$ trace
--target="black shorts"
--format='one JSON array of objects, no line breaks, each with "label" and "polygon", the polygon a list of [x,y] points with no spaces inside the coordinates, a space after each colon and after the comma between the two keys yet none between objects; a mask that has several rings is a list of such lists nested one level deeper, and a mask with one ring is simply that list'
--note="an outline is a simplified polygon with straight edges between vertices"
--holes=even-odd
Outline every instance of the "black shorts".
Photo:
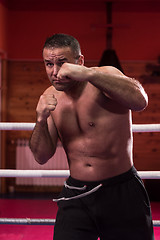
[{"label": "black shorts", "polygon": [[102,181],[94,182],[83,182],[69,177],[59,197],[61,199],[58,203],[58,210],[54,232],[54,240],[96,240],[99,236],[101,240],[154,240],[154,238],[150,202],[142,181],[138,175],[136,170],[133,166],[130,170],[123,174]]}]

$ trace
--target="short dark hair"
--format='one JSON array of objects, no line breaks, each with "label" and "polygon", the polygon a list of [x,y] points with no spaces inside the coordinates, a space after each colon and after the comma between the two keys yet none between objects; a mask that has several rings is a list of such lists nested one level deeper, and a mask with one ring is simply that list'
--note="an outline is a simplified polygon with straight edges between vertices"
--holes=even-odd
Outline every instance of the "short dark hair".
[{"label": "short dark hair", "polygon": [[80,45],[77,39],[76,39],[72,36],[67,34],[59,33],[58,33],[46,39],[43,49],[46,48],[53,48],[51,47],[55,48],[70,47],[73,53],[76,58],[80,56],[81,54],[81,50]]}]

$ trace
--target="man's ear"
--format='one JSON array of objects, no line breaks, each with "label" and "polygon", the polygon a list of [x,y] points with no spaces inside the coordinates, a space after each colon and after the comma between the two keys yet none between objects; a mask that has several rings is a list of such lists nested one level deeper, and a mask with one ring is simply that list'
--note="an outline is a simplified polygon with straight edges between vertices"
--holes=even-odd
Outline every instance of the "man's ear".
[{"label": "man's ear", "polygon": [[81,54],[78,60],[78,64],[80,65],[84,65],[84,56],[82,55]]}]

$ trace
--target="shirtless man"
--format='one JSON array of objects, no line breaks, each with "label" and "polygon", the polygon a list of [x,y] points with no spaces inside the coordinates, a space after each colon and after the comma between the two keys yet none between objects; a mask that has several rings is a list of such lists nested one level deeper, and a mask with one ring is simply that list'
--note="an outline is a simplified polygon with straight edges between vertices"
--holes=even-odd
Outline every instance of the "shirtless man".
[{"label": "shirtless man", "polygon": [[61,141],[67,156],[70,172],[70,176],[67,180],[57,202],[59,207],[54,230],[54,240],[95,240],[99,237],[103,240],[154,240],[150,203],[146,192],[142,182],[138,175],[136,170],[133,165],[132,152],[132,122],[131,111],[141,111],[147,106],[148,100],[147,95],[140,83],[136,80],[126,76],[116,68],[109,66],[88,68],[84,66],[84,57],[81,53],[81,49],[77,40],[71,36],[64,34],[56,34],[46,40],[43,50],[43,57],[46,70],[51,86],[41,95],[36,109],[37,115],[37,121],[30,140],[30,147],[37,162],[44,165],[55,153],[58,139]]}]

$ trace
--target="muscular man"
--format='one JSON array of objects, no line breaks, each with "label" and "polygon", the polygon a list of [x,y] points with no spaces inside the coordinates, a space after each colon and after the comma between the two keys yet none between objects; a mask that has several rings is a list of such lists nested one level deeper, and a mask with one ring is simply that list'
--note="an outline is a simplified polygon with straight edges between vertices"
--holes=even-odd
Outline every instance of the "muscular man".
[{"label": "muscular man", "polygon": [[147,106],[148,100],[147,95],[139,82],[122,74],[118,69],[110,66],[88,68],[84,66],[84,57],[81,53],[80,45],[76,39],[71,36],[64,34],[56,34],[46,40],[43,50],[43,57],[46,70],[51,86],[41,95],[36,109],[37,115],[37,121],[30,140],[30,147],[37,161],[41,164],[45,163],[55,154],[58,138],[61,141],[67,156],[70,172],[70,176],[66,182],[57,202],[59,207],[54,232],[54,240],[95,240],[99,237],[103,240],[154,240],[150,203],[146,192],[142,182],[138,175],[136,170],[133,165],[132,152],[132,126],[131,111],[141,111]]}]

